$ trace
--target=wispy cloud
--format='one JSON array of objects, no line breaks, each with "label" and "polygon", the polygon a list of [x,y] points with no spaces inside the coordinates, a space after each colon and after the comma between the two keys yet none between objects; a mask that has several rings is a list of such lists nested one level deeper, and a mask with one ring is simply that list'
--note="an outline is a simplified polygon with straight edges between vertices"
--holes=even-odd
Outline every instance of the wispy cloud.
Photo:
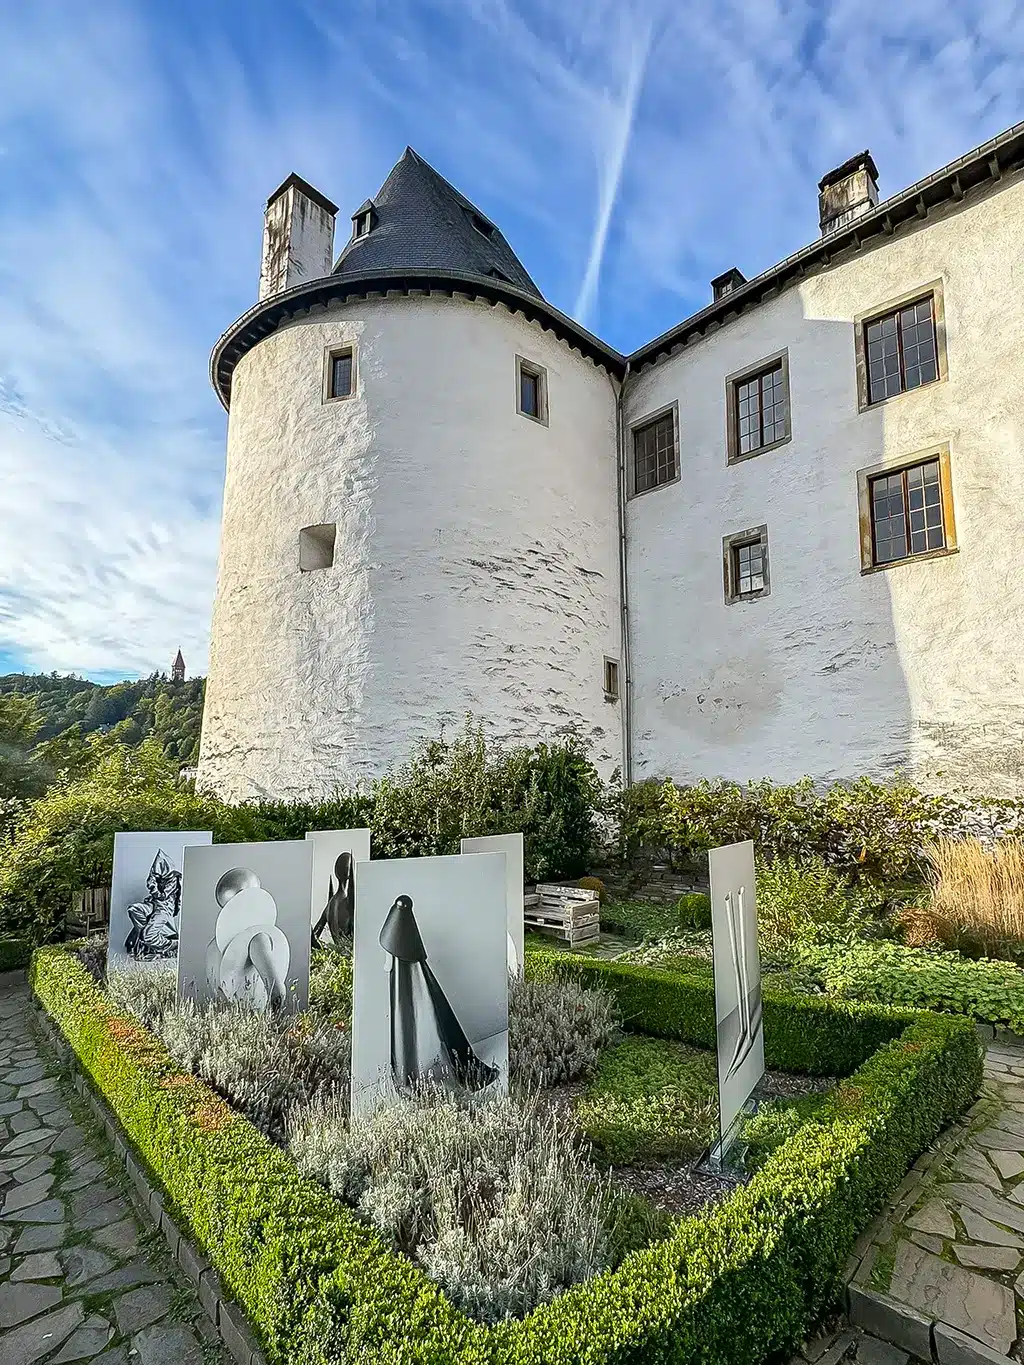
[{"label": "wispy cloud", "polygon": [[136,673],[166,666],[180,644],[192,668],[204,666],[216,555],[225,422],[205,377],[211,342],[256,297],[263,199],[290,170],[298,170],[350,211],[378,186],[408,141],[498,221],[549,298],[623,349],[631,349],[707,301],[710,277],[733,264],[753,275],[816,235],[816,179],[850,154],[870,145],[882,172],[883,193],[895,191],[1019,119],[1024,56],[1024,9],[1019,0],[962,0],[945,8],[910,0],[579,0],[305,0],[289,9],[261,0],[242,6],[146,6],[138,0],[93,0],[70,26],[60,0],[40,0],[5,12],[0,80],[0,656],[34,667]]}]

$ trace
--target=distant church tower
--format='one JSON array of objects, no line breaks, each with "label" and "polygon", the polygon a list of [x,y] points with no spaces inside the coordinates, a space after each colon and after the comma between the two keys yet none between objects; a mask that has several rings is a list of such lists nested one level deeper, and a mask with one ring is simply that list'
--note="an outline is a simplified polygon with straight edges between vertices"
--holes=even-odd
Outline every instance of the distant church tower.
[{"label": "distant church tower", "polygon": [[182,683],[185,679],[185,662],[182,654],[179,648],[171,669],[171,678],[174,683]]},{"label": "distant church tower", "polygon": [[496,225],[409,148],[377,194],[353,214],[351,235],[332,266],[336,206],[294,174],[267,201],[259,303],[243,314],[214,347],[210,375],[229,416],[226,481],[198,784],[228,799],[316,796],[407,759],[415,742],[458,727],[470,711],[502,741],[533,743],[579,728],[605,772],[622,762],[621,708],[606,694],[606,659],[619,660],[621,631],[616,445],[618,354],[548,304]]}]

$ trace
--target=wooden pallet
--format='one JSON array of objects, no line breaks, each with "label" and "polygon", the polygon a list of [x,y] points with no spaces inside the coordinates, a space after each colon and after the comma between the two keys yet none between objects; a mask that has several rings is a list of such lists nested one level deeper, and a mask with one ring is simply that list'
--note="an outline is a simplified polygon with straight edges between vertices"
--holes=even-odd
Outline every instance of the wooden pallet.
[{"label": "wooden pallet", "polygon": [[67,930],[69,934],[85,936],[100,931],[109,925],[110,888],[105,887],[83,889],[75,894],[72,906],[67,918]]},{"label": "wooden pallet", "polygon": [[524,897],[524,922],[526,927],[541,933],[552,935],[571,945],[592,941],[600,936],[600,911],[599,902],[588,889],[552,884],[539,884],[534,894]]}]

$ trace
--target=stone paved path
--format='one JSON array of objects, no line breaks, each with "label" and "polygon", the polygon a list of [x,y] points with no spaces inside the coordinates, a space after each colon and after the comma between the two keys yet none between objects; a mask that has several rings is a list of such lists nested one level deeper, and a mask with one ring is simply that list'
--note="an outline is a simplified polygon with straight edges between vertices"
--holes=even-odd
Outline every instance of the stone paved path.
[{"label": "stone paved path", "polygon": [[903,1316],[902,1345],[931,1337],[933,1351],[940,1362],[993,1362],[1024,1358],[1018,1317],[1024,1308],[1024,1049],[1008,1043],[988,1046],[982,1095],[969,1114],[966,1126],[953,1130],[919,1162],[892,1209],[871,1230],[852,1281],[851,1300],[857,1287],[870,1291],[860,1302],[871,1326],[872,1314]]},{"label": "stone paved path", "polygon": [[124,1172],[112,1161],[108,1145],[67,1081],[34,1022],[26,986],[0,989],[0,1365],[99,1361],[107,1365],[208,1365],[225,1360],[217,1338],[193,1290],[172,1261],[160,1233],[135,1215]]}]

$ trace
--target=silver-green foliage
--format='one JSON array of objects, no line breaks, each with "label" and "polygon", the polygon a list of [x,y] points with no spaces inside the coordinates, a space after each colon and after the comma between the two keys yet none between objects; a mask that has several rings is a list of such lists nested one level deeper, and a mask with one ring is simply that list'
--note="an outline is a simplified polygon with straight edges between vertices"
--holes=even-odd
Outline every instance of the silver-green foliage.
[{"label": "silver-green foliage", "polygon": [[436,1089],[422,1088],[347,1126],[338,1101],[316,1105],[294,1116],[289,1133],[289,1147],[299,1168],[367,1217],[406,1254],[412,1257],[464,1312],[485,1323],[521,1315],[610,1266],[615,1255],[607,1230],[612,1202],[608,1184],[597,1175],[586,1151],[556,1114],[539,1108],[536,1099],[499,1097],[459,1100]]},{"label": "silver-green foliage", "polygon": [[515,1086],[533,1090],[568,1082],[593,1070],[600,1054],[612,1037],[618,1022],[615,998],[605,990],[584,988],[573,982],[530,980],[513,980],[509,988],[509,1051],[511,1080]]},{"label": "silver-green foliage", "polygon": [[280,1015],[239,1006],[196,1005],[176,1000],[174,971],[111,972],[106,988],[114,1004],[155,1032],[178,1065],[207,1082],[269,1137],[280,1138],[292,1107],[347,1095],[350,1071],[350,1034],[344,1023],[330,1017]]}]

